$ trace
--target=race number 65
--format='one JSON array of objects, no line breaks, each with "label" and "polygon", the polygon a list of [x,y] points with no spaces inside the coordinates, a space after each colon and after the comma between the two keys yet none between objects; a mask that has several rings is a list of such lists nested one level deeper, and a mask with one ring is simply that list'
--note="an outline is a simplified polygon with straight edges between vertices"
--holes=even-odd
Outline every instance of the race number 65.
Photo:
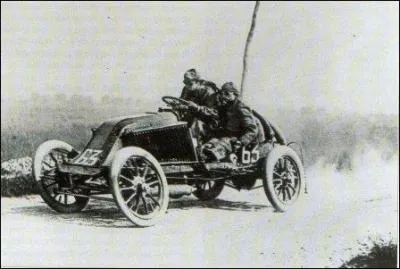
[{"label": "race number 65", "polygon": [[252,151],[249,151],[244,148],[243,147],[242,154],[242,163],[244,164],[253,163],[257,162],[260,156],[259,152],[256,146]]}]

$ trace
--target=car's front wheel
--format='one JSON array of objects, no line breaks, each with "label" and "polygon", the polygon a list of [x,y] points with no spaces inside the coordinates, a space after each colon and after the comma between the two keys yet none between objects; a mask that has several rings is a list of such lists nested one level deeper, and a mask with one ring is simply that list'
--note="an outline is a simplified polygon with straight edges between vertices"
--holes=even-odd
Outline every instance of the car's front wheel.
[{"label": "car's front wheel", "polygon": [[117,152],[111,164],[110,176],[112,193],[117,204],[124,214],[130,221],[139,226],[151,226],[158,222],[166,213],[169,200],[169,194],[167,181],[164,173],[159,163],[150,153],[143,149],[136,147],[126,147]]}]

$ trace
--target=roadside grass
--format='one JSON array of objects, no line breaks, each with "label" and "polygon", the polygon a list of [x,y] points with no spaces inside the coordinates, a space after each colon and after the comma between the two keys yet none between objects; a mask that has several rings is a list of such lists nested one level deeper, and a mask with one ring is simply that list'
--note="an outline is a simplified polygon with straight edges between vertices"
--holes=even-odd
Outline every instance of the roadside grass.
[{"label": "roadside grass", "polygon": [[386,241],[381,238],[373,241],[369,244],[363,243],[359,254],[347,261],[342,264],[339,268],[396,268],[398,263],[397,250],[398,246],[392,240]]},{"label": "roadside grass", "polygon": [[2,175],[1,178],[1,197],[18,197],[31,194],[38,194],[38,191],[36,183],[31,175],[23,175],[13,176],[11,177],[6,175]]}]

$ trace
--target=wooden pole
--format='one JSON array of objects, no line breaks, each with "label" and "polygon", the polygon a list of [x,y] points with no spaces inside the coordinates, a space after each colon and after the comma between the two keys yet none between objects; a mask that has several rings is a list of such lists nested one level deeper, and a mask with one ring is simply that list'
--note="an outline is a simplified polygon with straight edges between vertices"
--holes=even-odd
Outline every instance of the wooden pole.
[{"label": "wooden pole", "polygon": [[259,6],[259,1],[256,1],[256,2],[253,13],[251,26],[249,31],[245,46],[243,61],[243,66],[241,83],[240,94],[241,98],[243,96],[245,79],[247,71],[247,58],[249,45],[252,39],[256,22],[257,10],[258,12]]}]

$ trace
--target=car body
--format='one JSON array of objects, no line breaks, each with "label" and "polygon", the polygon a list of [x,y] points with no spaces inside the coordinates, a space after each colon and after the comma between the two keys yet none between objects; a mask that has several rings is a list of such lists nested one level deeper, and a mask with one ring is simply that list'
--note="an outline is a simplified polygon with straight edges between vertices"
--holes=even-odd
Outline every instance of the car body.
[{"label": "car body", "polygon": [[[62,141],[56,140],[47,141],[40,145],[35,154],[33,164],[33,171],[41,196],[48,205],[58,212],[68,213],[80,211],[85,207],[90,199],[102,199],[115,201],[127,218],[138,226],[151,226],[158,222],[166,212],[170,197],[175,198],[193,193],[200,200],[216,199],[225,185],[239,190],[244,189],[251,190],[263,186],[270,203],[279,211],[284,211],[291,207],[298,198],[305,186],[303,165],[297,153],[289,147],[281,131],[255,111],[252,112],[261,129],[262,141],[242,148],[227,161],[221,162],[208,162],[201,154],[201,145],[193,134],[187,122],[181,120],[180,114],[173,109],[161,109],[157,112],[152,112],[109,119],[92,131],[92,137],[80,153],[70,145]],[[190,187],[189,191],[173,192],[177,186]],[[256,186],[257,179],[262,179],[262,186]],[[112,193],[112,199],[103,196]]]}]

